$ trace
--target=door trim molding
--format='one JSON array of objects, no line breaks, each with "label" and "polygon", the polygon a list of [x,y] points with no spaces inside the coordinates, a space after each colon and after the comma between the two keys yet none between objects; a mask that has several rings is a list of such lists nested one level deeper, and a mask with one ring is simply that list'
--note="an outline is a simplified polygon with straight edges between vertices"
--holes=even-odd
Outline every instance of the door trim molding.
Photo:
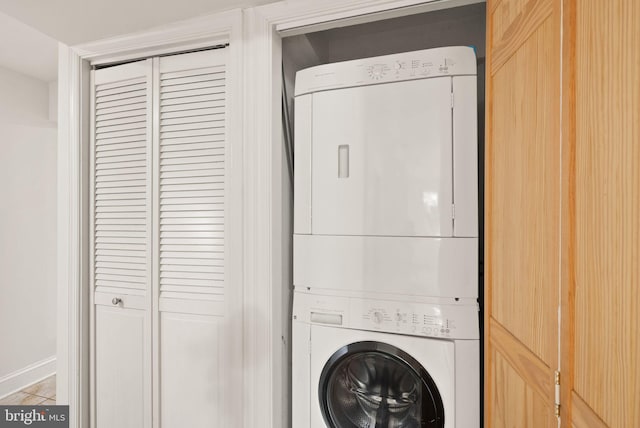
[{"label": "door trim molding", "polygon": [[74,46],[73,50],[84,60],[89,61],[93,64],[101,64],[125,61],[169,53],[195,49],[221,44],[228,43],[234,32],[233,27],[239,25],[241,12],[237,9],[232,11],[190,19],[154,28],[143,32],[133,33]]},{"label": "door trim molding", "polygon": [[[229,76],[241,76],[243,54],[242,11],[237,9],[230,11],[188,20],[138,33],[103,40],[72,47],[59,43],[59,65],[58,186],[57,263],[58,269],[57,286],[58,292],[57,339],[57,403],[70,405],[70,428],[85,428],[90,426],[89,417],[90,308],[89,253],[89,89],[91,65],[130,60],[166,53],[183,51],[230,42],[234,46],[229,54]],[[231,77],[228,83],[231,96],[228,102],[236,107],[237,114],[231,114],[228,133],[228,139],[239,142],[237,150],[229,160],[229,167],[234,169],[235,187],[242,189],[243,148],[241,79]],[[239,285],[232,298],[230,311],[241,325],[243,321],[242,292],[243,266],[241,257],[237,257],[229,266]],[[242,198],[239,190],[238,196],[229,201],[239,211],[234,229],[236,234],[242,235]],[[234,351],[241,358],[242,349],[239,340],[233,340]],[[242,251],[241,243],[234,243],[235,251]],[[234,411],[242,411],[239,403]],[[234,394],[240,394],[240,385]]]},{"label": "door trim molding", "polygon": [[70,427],[88,426],[89,395],[88,362],[89,318],[87,264],[88,259],[82,255],[88,252],[87,230],[83,227],[87,224],[88,212],[86,208],[88,184],[88,162],[81,159],[87,154],[87,142],[81,131],[89,129],[87,123],[81,112],[82,96],[89,95],[83,91],[88,75],[89,67],[74,50],[59,43],[58,154],[58,203],[57,209],[58,219],[57,234],[58,238],[57,253],[58,276],[57,327],[57,371],[56,394],[58,404],[70,404]]}]

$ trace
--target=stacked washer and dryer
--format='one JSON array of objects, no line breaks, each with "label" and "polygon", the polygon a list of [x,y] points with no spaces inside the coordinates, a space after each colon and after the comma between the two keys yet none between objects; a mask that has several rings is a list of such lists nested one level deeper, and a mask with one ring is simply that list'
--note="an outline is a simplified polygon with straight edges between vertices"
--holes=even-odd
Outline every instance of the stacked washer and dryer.
[{"label": "stacked washer and dryer", "polygon": [[475,428],[480,426],[478,275],[477,90],[475,50],[468,47],[447,47],[323,65],[297,72],[295,90],[294,266],[292,428],[412,428],[416,427]]}]

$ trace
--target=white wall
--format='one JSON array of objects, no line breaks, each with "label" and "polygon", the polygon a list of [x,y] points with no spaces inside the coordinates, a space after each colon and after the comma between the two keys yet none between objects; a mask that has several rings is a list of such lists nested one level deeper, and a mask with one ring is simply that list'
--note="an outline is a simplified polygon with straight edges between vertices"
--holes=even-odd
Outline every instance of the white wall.
[{"label": "white wall", "polygon": [[55,371],[56,295],[56,188],[57,124],[49,120],[50,92],[48,83],[0,67],[0,341],[0,396],[6,395]]}]

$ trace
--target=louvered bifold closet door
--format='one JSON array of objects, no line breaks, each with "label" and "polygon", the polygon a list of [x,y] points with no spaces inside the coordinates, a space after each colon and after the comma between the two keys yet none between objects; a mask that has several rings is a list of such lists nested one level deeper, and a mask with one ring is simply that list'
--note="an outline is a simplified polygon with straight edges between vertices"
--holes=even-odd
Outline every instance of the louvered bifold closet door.
[{"label": "louvered bifold closet door", "polygon": [[159,288],[159,335],[160,419],[162,427],[209,427],[213,421],[221,421],[224,411],[222,383],[225,378],[223,358],[227,348],[224,329],[225,311],[225,215],[226,67],[227,49],[217,49],[161,58],[157,59],[157,115],[159,124],[156,186],[158,217],[159,268],[157,273]]},{"label": "louvered bifold closet door", "polygon": [[93,309],[92,362],[92,423],[99,428],[146,428],[151,426],[151,310],[152,296],[151,283],[152,229],[151,225],[152,101],[152,59],[92,71],[92,225],[92,258]]}]

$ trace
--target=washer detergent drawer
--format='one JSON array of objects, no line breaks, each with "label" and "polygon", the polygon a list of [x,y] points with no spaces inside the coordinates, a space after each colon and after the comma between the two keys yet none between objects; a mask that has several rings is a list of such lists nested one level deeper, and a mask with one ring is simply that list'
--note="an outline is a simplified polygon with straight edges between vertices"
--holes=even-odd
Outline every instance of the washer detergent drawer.
[{"label": "washer detergent drawer", "polygon": [[330,235],[415,236],[453,236],[452,202],[453,182],[451,86],[452,77],[436,78],[318,92],[313,94],[312,109],[302,109],[312,115],[311,144],[311,234]]}]

